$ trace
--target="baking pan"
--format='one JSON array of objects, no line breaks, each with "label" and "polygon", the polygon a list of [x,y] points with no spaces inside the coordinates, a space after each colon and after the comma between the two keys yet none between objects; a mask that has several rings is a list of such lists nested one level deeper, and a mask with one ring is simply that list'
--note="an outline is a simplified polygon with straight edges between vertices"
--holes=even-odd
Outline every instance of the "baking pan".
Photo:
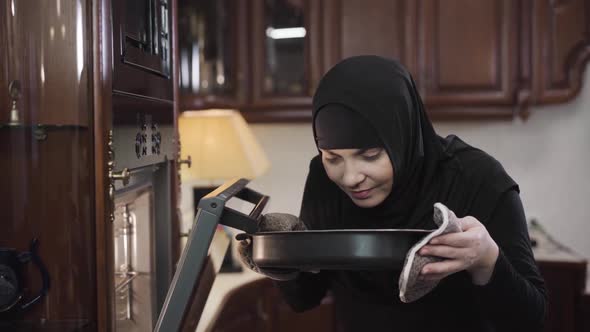
[{"label": "baking pan", "polygon": [[244,233],[236,235],[236,239],[241,240],[252,241],[252,259],[259,267],[268,268],[281,268],[305,270],[320,270],[324,269],[341,270],[380,270],[385,269],[398,270],[402,269],[406,254],[411,247],[432,230],[396,229],[350,229],[346,230],[316,230],[277,232],[257,232],[252,234]]}]

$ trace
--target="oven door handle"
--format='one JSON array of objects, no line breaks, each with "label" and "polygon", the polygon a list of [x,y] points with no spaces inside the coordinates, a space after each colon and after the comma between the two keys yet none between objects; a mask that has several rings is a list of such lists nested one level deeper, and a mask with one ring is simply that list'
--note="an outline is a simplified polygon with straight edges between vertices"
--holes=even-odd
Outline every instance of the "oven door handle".
[{"label": "oven door handle", "polygon": [[[263,195],[251,189],[246,187],[250,180],[242,179],[233,179],[228,181],[204,197],[199,201],[198,208],[213,213],[221,206],[223,209],[219,221],[220,224],[244,231],[250,234],[258,232],[258,224],[264,209],[269,200],[269,196]],[[231,197],[236,197],[255,205],[252,211],[247,215],[239,211],[229,208],[225,204]]]}]

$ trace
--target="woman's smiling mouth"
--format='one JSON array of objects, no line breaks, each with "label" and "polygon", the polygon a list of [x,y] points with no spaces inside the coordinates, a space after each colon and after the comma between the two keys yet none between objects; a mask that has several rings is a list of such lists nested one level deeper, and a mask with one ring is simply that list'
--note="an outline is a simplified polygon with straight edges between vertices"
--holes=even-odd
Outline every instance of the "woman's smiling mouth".
[{"label": "woman's smiling mouth", "polygon": [[370,195],[373,189],[374,188],[372,188],[368,189],[359,191],[350,191],[352,197],[355,199],[361,200],[369,198]]}]

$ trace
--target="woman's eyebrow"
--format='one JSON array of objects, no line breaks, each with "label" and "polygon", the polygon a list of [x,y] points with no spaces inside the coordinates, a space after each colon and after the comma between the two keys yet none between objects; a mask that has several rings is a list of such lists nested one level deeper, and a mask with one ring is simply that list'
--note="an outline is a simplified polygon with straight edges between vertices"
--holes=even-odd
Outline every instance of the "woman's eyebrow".
[{"label": "woman's eyebrow", "polygon": [[330,155],[339,156],[338,154],[330,150],[322,150],[325,152],[329,154]]},{"label": "woman's eyebrow", "polygon": [[356,154],[354,155],[362,155],[373,150],[375,150],[375,152],[380,151],[381,148],[377,148],[379,147],[375,148],[364,148],[360,149],[354,153]]}]

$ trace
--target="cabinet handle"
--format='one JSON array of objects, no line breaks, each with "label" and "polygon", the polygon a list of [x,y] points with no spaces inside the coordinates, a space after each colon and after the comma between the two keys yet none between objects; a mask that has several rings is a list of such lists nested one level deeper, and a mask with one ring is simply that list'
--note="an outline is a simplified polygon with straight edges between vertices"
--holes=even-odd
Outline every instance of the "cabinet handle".
[{"label": "cabinet handle", "polygon": [[124,168],[122,171],[118,172],[111,172],[109,177],[114,181],[117,180],[122,180],[124,186],[128,185],[130,179],[130,175],[131,175],[128,168]]},{"label": "cabinet handle", "polygon": [[191,168],[192,164],[192,161],[191,156],[187,156],[189,157],[186,159],[179,159],[178,162],[179,165],[186,164],[187,164],[188,168]]},{"label": "cabinet handle", "polygon": [[10,118],[9,123],[12,125],[18,125],[20,122],[19,113],[17,107],[17,102],[21,96],[21,85],[19,80],[14,80],[10,82],[8,89],[12,101],[12,105],[10,113]]}]

